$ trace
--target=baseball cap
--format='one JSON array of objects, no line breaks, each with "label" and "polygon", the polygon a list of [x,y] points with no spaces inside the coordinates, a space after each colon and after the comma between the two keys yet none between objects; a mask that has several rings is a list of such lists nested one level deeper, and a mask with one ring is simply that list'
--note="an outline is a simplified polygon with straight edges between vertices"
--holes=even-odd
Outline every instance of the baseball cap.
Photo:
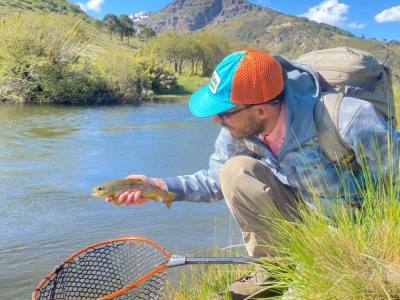
[{"label": "baseball cap", "polygon": [[277,97],[283,90],[284,83],[283,80],[282,68],[278,61],[268,54],[258,50],[245,50],[233,53],[227,56],[216,66],[209,83],[198,89],[191,97],[189,101],[189,107],[193,115],[200,117],[210,117],[231,109],[240,104],[246,105],[266,103]]}]

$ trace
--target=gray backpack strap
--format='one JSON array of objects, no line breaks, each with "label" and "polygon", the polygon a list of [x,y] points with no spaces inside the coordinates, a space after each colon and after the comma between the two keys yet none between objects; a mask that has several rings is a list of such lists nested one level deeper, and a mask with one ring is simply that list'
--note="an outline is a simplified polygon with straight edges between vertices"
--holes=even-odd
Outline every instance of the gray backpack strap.
[{"label": "gray backpack strap", "polygon": [[353,151],[347,147],[345,143],[341,138],[338,131],[338,117],[340,105],[344,95],[340,93],[322,93],[321,101],[317,101],[314,112],[315,114],[315,119],[317,127],[318,137],[320,147],[328,157],[331,160],[341,165],[349,165],[355,158]]}]

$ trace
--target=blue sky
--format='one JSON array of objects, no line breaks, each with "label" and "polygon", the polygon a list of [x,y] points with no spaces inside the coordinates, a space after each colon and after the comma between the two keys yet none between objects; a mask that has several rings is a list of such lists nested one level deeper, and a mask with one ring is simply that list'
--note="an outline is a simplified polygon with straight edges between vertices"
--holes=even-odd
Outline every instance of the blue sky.
[{"label": "blue sky", "polygon": [[[367,38],[376,38],[382,40],[396,40],[400,41],[400,0],[303,0],[299,1],[293,0],[250,0],[250,2],[279,11],[286,14],[297,16],[303,16],[316,21],[331,24],[359,36],[363,35]],[[106,13],[112,13],[117,15],[124,14],[130,14],[143,11],[159,11],[174,0],[69,0],[73,3],[81,5],[88,14],[96,18],[101,19]]]}]

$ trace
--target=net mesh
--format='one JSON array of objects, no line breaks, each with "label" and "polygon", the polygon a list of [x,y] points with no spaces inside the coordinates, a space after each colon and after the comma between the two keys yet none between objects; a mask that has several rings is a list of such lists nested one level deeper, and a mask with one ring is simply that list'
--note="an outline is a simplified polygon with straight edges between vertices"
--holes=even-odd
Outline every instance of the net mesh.
[{"label": "net mesh", "polygon": [[[71,299],[75,300],[84,299],[94,299],[109,295],[133,283],[163,264],[167,263],[168,257],[159,249],[150,244],[140,241],[121,241],[119,242],[112,242],[92,248],[80,254],[70,262],[64,264],[57,268],[55,277],[50,279],[47,284],[38,291],[38,296],[34,299]],[[159,299],[163,293],[164,282],[166,277],[166,271],[162,271],[140,285],[115,298],[119,300],[132,299]]]}]

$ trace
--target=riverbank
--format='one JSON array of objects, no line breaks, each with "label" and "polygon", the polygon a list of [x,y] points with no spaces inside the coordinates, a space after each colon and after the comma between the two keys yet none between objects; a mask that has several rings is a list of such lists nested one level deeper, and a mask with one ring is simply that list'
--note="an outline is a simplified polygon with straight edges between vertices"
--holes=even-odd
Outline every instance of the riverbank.
[{"label": "riverbank", "polygon": [[[170,49],[175,43],[163,44],[166,40],[170,42],[170,36],[154,37],[146,41],[139,36],[131,37],[128,43],[110,35],[105,24],[88,20],[80,16],[33,12],[21,12],[8,15],[2,18],[0,24],[0,103],[61,104],[99,104],[138,103],[156,99],[163,100],[176,95],[189,95],[207,80],[198,74],[204,73],[201,67],[190,67],[190,63],[179,59],[179,70],[174,70],[173,66],[178,62],[167,62]],[[174,34],[174,40],[182,40],[185,35]],[[201,65],[195,58],[191,58],[191,64]],[[213,56],[212,52],[202,55]]]},{"label": "riverbank", "polygon": [[167,102],[172,101],[183,102],[187,102],[191,94],[195,92],[199,87],[208,83],[210,78],[196,75],[181,75],[177,77],[177,84],[174,88],[170,90],[162,91],[162,93],[155,94],[153,99],[156,101]]}]

